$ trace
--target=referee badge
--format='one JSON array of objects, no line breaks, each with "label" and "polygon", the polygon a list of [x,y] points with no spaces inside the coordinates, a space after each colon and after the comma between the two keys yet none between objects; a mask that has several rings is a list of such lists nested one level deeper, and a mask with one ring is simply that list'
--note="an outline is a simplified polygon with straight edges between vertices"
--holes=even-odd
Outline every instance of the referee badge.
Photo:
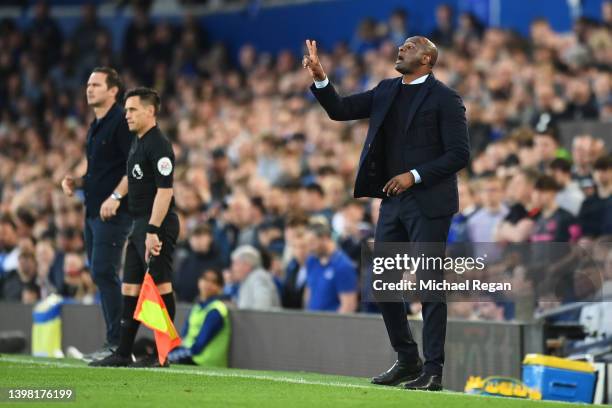
[{"label": "referee badge", "polygon": [[166,176],[170,175],[173,169],[173,166],[171,161],[168,157],[164,157],[158,160],[157,167],[158,171],[164,176]]},{"label": "referee badge", "polygon": [[139,164],[135,164],[132,170],[132,175],[134,178],[139,180],[143,178],[143,174],[144,175],[141,168],[140,168]]}]

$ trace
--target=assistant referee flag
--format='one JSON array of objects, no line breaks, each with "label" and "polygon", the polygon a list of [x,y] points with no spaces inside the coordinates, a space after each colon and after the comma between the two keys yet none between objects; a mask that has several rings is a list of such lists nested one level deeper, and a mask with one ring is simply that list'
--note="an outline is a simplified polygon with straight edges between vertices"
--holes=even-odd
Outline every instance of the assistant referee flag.
[{"label": "assistant referee flag", "polygon": [[145,276],[135,312],[133,317],[154,331],[155,339],[160,365],[163,365],[170,351],[181,344],[181,340],[170,318],[164,302],[150,274],[147,272]]}]

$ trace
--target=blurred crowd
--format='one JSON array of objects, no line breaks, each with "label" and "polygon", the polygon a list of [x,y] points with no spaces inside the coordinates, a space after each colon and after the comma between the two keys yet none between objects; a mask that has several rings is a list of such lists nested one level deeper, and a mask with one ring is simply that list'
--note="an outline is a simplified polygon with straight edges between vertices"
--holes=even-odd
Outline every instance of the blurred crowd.
[{"label": "blurred crowd", "polygon": [[[173,142],[177,160],[174,191],[181,224],[174,285],[179,301],[192,302],[198,298],[198,279],[208,270],[224,271],[225,294],[241,308],[286,308],[346,312],[375,310],[376,306],[360,301],[359,263],[362,243],[372,238],[380,201],[352,199],[353,180],[368,122],[331,122],[310,93],[311,78],[299,63],[301,57],[285,50],[273,56],[245,43],[234,62],[223,44],[210,42],[197,18],[188,14],[180,24],[151,19],[146,7],[136,7],[119,52],[113,49],[110,30],[98,20],[95,6],[84,6],[80,23],[66,36],[43,3],[38,3],[29,29],[20,29],[13,20],[0,21],[0,300],[32,303],[54,292],[87,304],[98,300],[83,251],[83,198],[63,196],[59,183],[66,174],[82,174],[86,131],[94,116],[85,101],[85,83],[94,66],[112,66],[120,72],[127,86],[150,85],[161,93],[163,106],[159,123]],[[580,17],[571,32],[556,33],[544,18],[533,21],[528,39],[504,29],[486,27],[470,14],[455,15],[449,5],[436,8],[436,29],[428,35],[441,49],[434,76],[462,94],[467,110],[472,152],[471,164],[460,176],[460,212],[454,217],[448,242],[609,242],[612,231],[612,158],[604,134],[578,134],[564,147],[558,125],[564,121],[591,119],[612,124],[612,1],[603,2],[602,22]],[[399,75],[393,69],[398,47],[411,34],[409,14],[399,9],[386,21],[364,20],[350,39],[320,52],[322,65],[339,91],[346,94],[370,89],[383,79]],[[502,305],[493,301],[451,306],[450,316],[498,320],[513,318]],[[604,259],[608,274],[612,273],[612,257]]]}]

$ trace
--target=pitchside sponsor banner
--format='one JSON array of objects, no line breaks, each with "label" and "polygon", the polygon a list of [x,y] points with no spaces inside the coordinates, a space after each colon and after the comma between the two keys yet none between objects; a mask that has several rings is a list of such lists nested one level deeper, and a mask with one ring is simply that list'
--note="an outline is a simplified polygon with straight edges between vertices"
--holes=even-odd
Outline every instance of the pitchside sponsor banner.
[{"label": "pitchside sponsor banner", "polygon": [[362,246],[361,272],[363,299],[376,302],[413,301],[441,301],[452,302],[475,301],[512,302],[532,302],[536,308],[547,308],[571,302],[598,302],[604,300],[612,301],[612,243],[604,242],[565,243],[549,242],[519,243],[465,243],[448,245],[439,243],[380,243],[368,242]]}]

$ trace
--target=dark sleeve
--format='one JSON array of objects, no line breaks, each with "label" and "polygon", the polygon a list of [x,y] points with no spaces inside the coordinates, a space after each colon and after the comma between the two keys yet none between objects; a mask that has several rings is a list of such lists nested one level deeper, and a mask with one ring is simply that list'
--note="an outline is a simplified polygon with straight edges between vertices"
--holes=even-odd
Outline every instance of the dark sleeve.
[{"label": "dark sleeve", "polygon": [[173,188],[173,179],[175,160],[171,143],[161,135],[157,134],[156,137],[151,139],[147,147],[147,156],[151,163],[155,176],[155,183],[158,188]]},{"label": "dark sleeve", "polygon": [[576,219],[569,213],[561,213],[561,215],[559,218],[559,224],[556,231],[555,236],[555,242],[568,242],[577,234],[573,231],[577,225]]},{"label": "dark sleeve", "polygon": [[196,355],[200,353],[206,346],[219,332],[223,328],[224,322],[222,317],[218,310],[213,310],[208,313],[200,331],[194,343],[191,347],[192,355]]},{"label": "dark sleeve", "polygon": [[467,165],[470,157],[470,151],[466,117],[465,110],[461,97],[454,90],[444,90],[445,94],[440,97],[440,106],[439,129],[441,136],[443,148],[443,154],[434,160],[416,167],[422,182],[426,186],[433,185],[448,177],[452,176]]},{"label": "dark sleeve", "polygon": [[119,122],[117,129],[115,133],[116,143],[122,155],[123,159],[127,162],[132,143],[135,137],[133,133],[129,131],[126,119],[122,116]]},{"label": "dark sleeve", "polygon": [[311,91],[332,120],[343,121],[362,119],[370,117],[373,101],[374,89],[365,92],[343,97],[339,96],[330,81],[326,87],[322,88],[316,88],[314,82],[311,86]]}]

